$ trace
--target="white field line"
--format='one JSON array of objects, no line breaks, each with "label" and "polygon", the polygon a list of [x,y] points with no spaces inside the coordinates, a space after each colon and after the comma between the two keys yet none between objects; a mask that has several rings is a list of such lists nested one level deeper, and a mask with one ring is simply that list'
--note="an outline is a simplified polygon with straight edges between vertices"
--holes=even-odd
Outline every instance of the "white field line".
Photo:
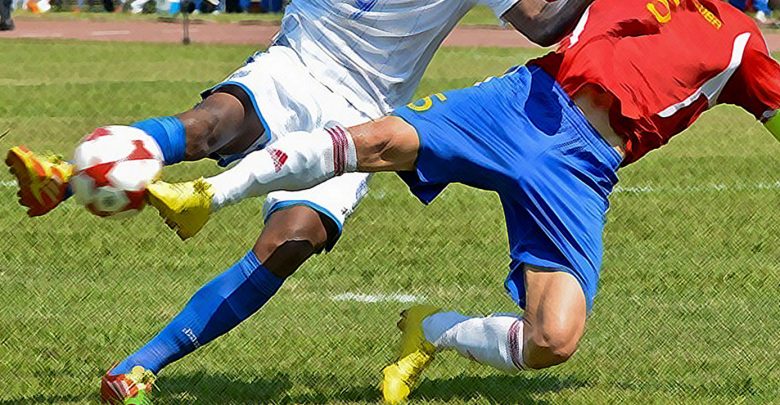
[{"label": "white field line", "polygon": [[391,294],[365,294],[348,292],[348,293],[339,294],[331,297],[331,300],[339,302],[347,301],[352,302],[374,303],[387,302],[410,303],[423,301],[423,297],[420,297],[412,295],[395,293]]},{"label": "white field line", "polygon": [[616,186],[612,192],[616,194],[620,193],[631,194],[656,194],[677,193],[688,194],[706,192],[741,191],[752,191],[775,190],[780,190],[780,181],[774,182],[762,182],[751,184],[707,184],[683,187],[664,187],[642,186],[626,187]]}]

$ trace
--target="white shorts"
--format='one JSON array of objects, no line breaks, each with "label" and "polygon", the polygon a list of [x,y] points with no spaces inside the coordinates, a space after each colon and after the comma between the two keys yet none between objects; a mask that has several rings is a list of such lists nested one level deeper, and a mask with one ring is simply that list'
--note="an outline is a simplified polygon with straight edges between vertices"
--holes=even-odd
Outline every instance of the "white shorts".
[{"label": "white shorts", "polygon": [[[258,141],[242,154],[227,156],[215,156],[223,167],[243,157],[292,132],[320,129],[333,120],[347,127],[367,122],[372,118],[359,111],[344,98],[332,92],[313,77],[303,64],[295,52],[285,46],[273,46],[264,52],[258,52],[248,59],[246,64],[217,85],[203,93],[204,98],[222,86],[233,85],[240,87],[250,96],[257,115],[265,128],[265,132]],[[269,193],[263,206],[266,220],[273,212],[292,206],[302,205],[307,206],[329,217],[338,227],[340,236],[346,218],[350,215],[367,192],[369,175],[361,173],[348,173],[307,190],[292,192],[282,191]],[[327,248],[332,248],[333,240]]]}]

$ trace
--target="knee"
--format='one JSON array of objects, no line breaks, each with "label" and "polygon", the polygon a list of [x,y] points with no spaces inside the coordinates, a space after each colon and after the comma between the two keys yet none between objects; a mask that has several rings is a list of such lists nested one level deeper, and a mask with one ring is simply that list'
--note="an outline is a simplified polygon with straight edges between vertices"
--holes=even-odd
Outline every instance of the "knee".
[{"label": "knee", "polygon": [[381,161],[391,148],[393,144],[394,135],[392,126],[387,124],[385,120],[383,120],[361,125],[351,129],[351,132],[362,162]]},{"label": "knee", "polygon": [[371,171],[395,169],[408,169],[409,163],[416,159],[419,142],[416,129],[398,117],[389,116],[376,121],[350,128],[356,147],[360,168]]},{"label": "knee", "polygon": [[524,359],[527,367],[534,369],[540,369],[554,366],[565,362],[574,355],[577,349],[581,334],[576,327],[560,323],[549,323],[543,323],[536,328],[533,328],[530,335],[526,341],[527,343]]},{"label": "knee", "polygon": [[187,132],[186,155],[192,160],[200,159],[206,157],[213,151],[214,147],[218,140],[217,128],[220,122],[220,115],[209,109],[196,107],[196,108],[180,115],[179,117],[185,126]]},{"label": "knee", "polygon": [[253,250],[258,258],[268,270],[279,277],[288,277],[294,273],[300,265],[313,255],[321,252],[325,247],[329,239],[329,232],[317,213],[306,207],[294,207],[272,215],[265,227]]}]

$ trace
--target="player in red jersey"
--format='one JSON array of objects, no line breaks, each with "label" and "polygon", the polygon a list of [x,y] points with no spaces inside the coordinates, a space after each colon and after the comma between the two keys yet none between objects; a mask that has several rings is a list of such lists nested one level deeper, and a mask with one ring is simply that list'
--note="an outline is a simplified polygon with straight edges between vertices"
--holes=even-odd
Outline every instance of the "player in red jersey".
[{"label": "player in red jersey", "polygon": [[595,295],[601,265],[603,224],[618,167],[633,163],[691,125],[704,111],[718,103],[737,104],[758,118],[780,141],[780,65],[770,57],[760,32],[751,19],[722,1],[709,0],[597,0],[556,51],[477,86],[424,98],[378,121],[346,129],[338,125],[316,132],[294,134],[270,146],[269,151],[252,154],[224,175],[242,180],[225,190],[209,178],[181,184],[158,183],[150,187],[151,202],[175,226],[222,208],[215,202],[262,195],[272,190],[305,188],[346,172],[397,171],[422,201],[428,203],[450,183],[458,182],[499,193],[505,211],[512,263],[506,286],[513,299],[524,309],[523,316],[471,317],[421,305],[404,312],[399,326],[403,332],[399,360],[386,368],[382,391],[389,402],[403,401],[438,350],[455,350],[466,357],[506,371],[548,367],[562,363],[576,351]]}]

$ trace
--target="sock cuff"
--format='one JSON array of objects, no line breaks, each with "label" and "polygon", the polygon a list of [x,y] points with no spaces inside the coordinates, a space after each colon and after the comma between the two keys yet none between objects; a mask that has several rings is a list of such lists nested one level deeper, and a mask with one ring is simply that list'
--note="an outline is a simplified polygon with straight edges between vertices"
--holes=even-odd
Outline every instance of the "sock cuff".
[{"label": "sock cuff", "polygon": [[238,262],[244,274],[251,283],[258,289],[264,293],[270,295],[274,295],[286,280],[277,276],[269,271],[260,261],[252,250],[251,250]]},{"label": "sock cuff", "polygon": [[338,123],[331,123],[324,129],[330,136],[333,143],[333,156],[334,170],[336,177],[348,172],[353,172],[357,170],[357,158],[355,145],[351,135],[348,130]]},{"label": "sock cuff", "polygon": [[518,318],[510,327],[508,333],[508,346],[512,363],[518,370],[522,370],[526,369],[523,351],[524,342],[523,320]]},{"label": "sock cuff", "polygon": [[133,123],[131,126],[142,130],[152,137],[160,147],[166,165],[182,162],[185,158],[186,148],[186,130],[182,121],[178,117],[170,116],[165,117],[156,117]]}]

